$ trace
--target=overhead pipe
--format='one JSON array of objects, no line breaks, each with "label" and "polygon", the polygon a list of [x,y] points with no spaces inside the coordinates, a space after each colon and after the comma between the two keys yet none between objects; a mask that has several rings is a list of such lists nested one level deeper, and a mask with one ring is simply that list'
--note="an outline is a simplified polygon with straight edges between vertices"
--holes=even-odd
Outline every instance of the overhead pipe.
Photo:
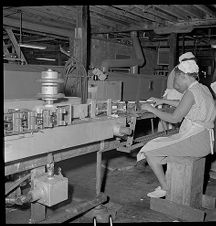
[{"label": "overhead pipe", "polygon": [[136,74],[134,73],[138,73],[138,67],[143,66],[143,65],[145,62],[145,60],[139,40],[137,36],[137,32],[135,31],[133,31],[129,34],[131,34],[131,38],[133,43],[133,47],[135,52],[136,58],[132,59],[107,59],[103,61],[101,65],[103,73],[104,72],[108,72],[109,68],[113,68],[130,67],[131,69],[131,73]]}]

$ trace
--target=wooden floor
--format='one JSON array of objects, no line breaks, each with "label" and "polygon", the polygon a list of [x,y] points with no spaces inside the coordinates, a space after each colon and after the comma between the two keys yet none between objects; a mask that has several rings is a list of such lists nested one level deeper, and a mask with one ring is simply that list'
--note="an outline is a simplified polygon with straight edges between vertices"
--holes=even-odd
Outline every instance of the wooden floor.
[{"label": "wooden floor", "polygon": [[[148,165],[136,167],[136,153],[133,155],[124,154],[116,151],[111,151],[103,154],[103,172],[102,191],[109,196],[111,202],[119,206],[116,217],[113,222],[118,223],[145,222],[171,222],[179,219],[174,218],[154,211],[149,209],[150,199],[145,195],[150,191],[151,191],[159,185],[152,171]],[[55,167],[60,166],[64,175],[69,178],[69,200],[61,205],[62,206],[72,203],[78,203],[94,199],[95,195],[96,169],[96,153],[92,153],[84,156],[75,158],[58,163]],[[28,219],[30,215],[29,207],[25,210],[7,209],[6,214],[6,223],[28,223]],[[206,194],[216,197],[216,180],[210,179],[207,184]],[[74,223],[91,223],[93,220],[85,215],[73,220]],[[206,221],[216,220],[215,211],[206,216]],[[47,214],[50,215],[55,213],[59,209],[53,208],[48,210]]]}]

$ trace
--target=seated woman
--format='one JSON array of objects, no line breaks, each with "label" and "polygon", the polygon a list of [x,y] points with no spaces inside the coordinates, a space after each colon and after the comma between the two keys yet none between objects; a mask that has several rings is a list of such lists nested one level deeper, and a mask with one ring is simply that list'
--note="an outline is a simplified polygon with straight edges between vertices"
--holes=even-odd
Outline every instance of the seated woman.
[{"label": "seated woman", "polygon": [[[183,94],[177,91],[174,87],[174,83],[175,71],[175,66],[172,71],[170,73],[167,78],[167,86],[166,90],[165,90],[163,95],[163,99],[174,100],[181,100]],[[192,52],[187,52],[179,56],[179,63],[181,63],[183,61],[190,60],[194,60],[196,63],[197,59],[196,58]],[[158,132],[160,132],[164,130],[167,130],[173,128],[173,125],[170,123],[165,122],[161,120],[160,119],[158,126]]]},{"label": "seated woman", "polygon": [[175,68],[174,88],[183,94],[181,101],[173,100],[169,100],[154,98],[149,98],[155,102],[155,106],[163,104],[168,104],[176,107],[173,113],[163,112],[147,103],[142,106],[142,109],[153,113],[162,120],[172,123],[180,122],[184,119],[181,125],[178,133],[167,137],[159,137],[148,142],[140,151],[137,156],[137,162],[145,158],[158,179],[161,185],[152,192],[148,193],[147,196],[157,198],[165,196],[168,189],[165,176],[162,165],[166,163],[167,156],[185,156],[202,157],[207,155],[211,152],[213,152],[213,135],[214,121],[216,114],[216,107],[212,95],[208,88],[197,81],[198,77],[199,68],[194,60],[186,60],[188,61],[183,61]]}]

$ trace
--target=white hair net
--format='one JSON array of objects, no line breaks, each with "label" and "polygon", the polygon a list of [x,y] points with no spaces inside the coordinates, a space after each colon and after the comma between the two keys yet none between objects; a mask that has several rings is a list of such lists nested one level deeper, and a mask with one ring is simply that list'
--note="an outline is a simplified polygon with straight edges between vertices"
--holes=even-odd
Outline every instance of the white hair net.
[{"label": "white hair net", "polygon": [[180,70],[185,73],[197,73],[199,72],[199,68],[195,61],[193,60],[186,60],[188,61],[183,61],[177,66],[179,70]]}]

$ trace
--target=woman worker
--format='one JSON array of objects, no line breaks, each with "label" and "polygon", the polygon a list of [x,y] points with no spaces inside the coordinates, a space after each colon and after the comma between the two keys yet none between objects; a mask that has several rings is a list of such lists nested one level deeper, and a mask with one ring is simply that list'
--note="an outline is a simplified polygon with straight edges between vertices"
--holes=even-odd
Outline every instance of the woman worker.
[{"label": "woman worker", "polygon": [[[166,90],[165,90],[163,95],[163,99],[174,100],[179,100],[182,98],[183,94],[177,91],[174,87],[174,82],[175,70],[175,66],[172,71],[170,73],[167,78],[167,86]],[[196,61],[196,58],[192,52],[187,52],[179,56],[179,63],[182,63],[180,62],[188,60],[192,60]],[[158,128],[158,132],[165,130],[170,129],[173,127],[172,124],[164,122],[165,121],[159,121]]]},{"label": "woman worker", "polygon": [[163,112],[147,103],[142,106],[142,109],[153,113],[162,120],[172,123],[181,122],[184,117],[184,119],[181,125],[178,133],[167,137],[159,137],[148,142],[139,152],[137,156],[137,162],[145,158],[158,179],[161,186],[157,187],[154,191],[147,194],[147,196],[157,198],[165,196],[168,189],[165,176],[162,165],[166,163],[167,156],[185,156],[202,157],[207,155],[211,152],[213,152],[213,135],[214,121],[216,114],[216,107],[212,96],[208,88],[197,81],[199,69],[198,66],[194,60],[186,60],[188,61],[183,61],[175,68],[174,88],[184,95],[180,101],[174,100],[169,100],[154,98],[149,98],[155,102],[155,106],[163,104],[168,104],[177,108],[171,113]]},{"label": "woman worker", "polygon": [[[174,73],[175,68],[175,66],[168,76],[167,81],[167,87],[164,93],[163,97],[167,99],[173,99],[180,100],[182,98],[183,94],[179,92],[173,87],[175,72]],[[192,52],[187,52],[179,56],[179,63],[183,62],[181,61],[194,60],[196,63],[196,58]]]}]

